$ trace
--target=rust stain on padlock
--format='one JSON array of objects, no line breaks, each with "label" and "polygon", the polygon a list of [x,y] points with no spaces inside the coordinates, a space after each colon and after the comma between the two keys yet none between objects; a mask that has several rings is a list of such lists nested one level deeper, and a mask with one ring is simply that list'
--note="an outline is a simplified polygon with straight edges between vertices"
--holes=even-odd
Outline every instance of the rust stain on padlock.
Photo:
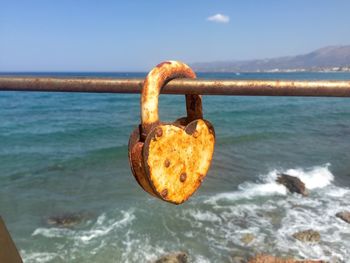
[{"label": "rust stain on padlock", "polygon": [[169,159],[166,159],[164,163],[164,164],[167,169],[170,165],[170,163]]},{"label": "rust stain on padlock", "polygon": [[163,123],[159,121],[158,110],[158,98],[161,88],[171,79],[182,77],[195,78],[194,72],[186,65],[180,62],[173,61],[169,61],[160,64],[149,73],[144,83],[141,101],[141,124],[132,134],[129,141],[129,157],[131,168],[136,180],[143,189],[149,193],[161,199],[175,204],[179,204],[184,202],[198,189],[209,169],[213,156],[215,141],[215,134],[213,126],[206,120],[202,119],[202,105],[201,96],[197,95],[186,95],[186,102],[187,116],[179,119],[172,123]]},{"label": "rust stain on padlock", "polygon": [[180,176],[180,182],[185,182],[185,181],[187,177],[187,175],[184,171]]}]

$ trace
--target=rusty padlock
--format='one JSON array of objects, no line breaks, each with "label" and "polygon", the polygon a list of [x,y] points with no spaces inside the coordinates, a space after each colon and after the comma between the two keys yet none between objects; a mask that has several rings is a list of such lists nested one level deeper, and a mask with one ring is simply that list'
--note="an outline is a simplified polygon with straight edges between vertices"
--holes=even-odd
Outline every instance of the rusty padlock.
[{"label": "rusty padlock", "polygon": [[202,108],[202,100],[200,95],[186,95],[186,101],[187,117],[181,118],[172,123],[166,123],[160,122],[158,112],[158,99],[161,88],[172,79],[179,78],[196,78],[195,74],[190,67],[183,63],[176,61],[167,61],[156,66],[147,76],[143,85],[141,100],[141,124],[133,132],[130,137],[129,144],[129,158],[131,169],[135,178],[141,187],[150,194],[163,200],[169,202],[176,204],[180,204],[186,201],[200,186],[210,166],[214,150],[215,138],[215,132],[212,124],[208,121],[203,119]]}]

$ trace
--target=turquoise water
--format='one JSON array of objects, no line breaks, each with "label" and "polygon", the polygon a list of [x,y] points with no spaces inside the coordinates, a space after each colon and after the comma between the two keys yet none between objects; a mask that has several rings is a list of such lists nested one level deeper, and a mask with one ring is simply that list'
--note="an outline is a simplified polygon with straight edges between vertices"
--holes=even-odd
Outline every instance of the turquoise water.
[{"label": "turquoise water", "polygon": [[[260,252],[346,262],[350,253],[350,227],[334,216],[336,212],[350,208],[350,99],[337,98],[247,97],[203,96],[204,115],[215,127],[217,140],[213,163],[208,175],[198,192],[188,202],[178,207],[152,198],[139,187],[133,178],[128,164],[127,151],[128,136],[139,122],[139,95],[0,92],[0,214],[4,219],[25,262],[150,262],[165,253],[179,250],[188,252],[192,262],[231,262],[233,255],[247,256]],[[200,74],[202,78],[271,79],[350,79],[350,73],[314,73],[262,74]],[[274,183],[277,172],[285,172],[300,177],[310,190],[310,197],[304,198],[287,193],[283,187]],[[184,96],[162,95],[160,102],[162,120],[171,121],[185,114]],[[79,224],[68,228],[60,228],[47,223],[49,217],[71,213],[82,215]],[[294,232],[311,228],[320,231],[322,241],[318,244],[304,244],[291,237]],[[127,73],[123,74],[101,73],[47,73],[39,75],[114,77],[145,77],[143,73]],[[247,245],[240,240],[248,232],[256,238]]]}]

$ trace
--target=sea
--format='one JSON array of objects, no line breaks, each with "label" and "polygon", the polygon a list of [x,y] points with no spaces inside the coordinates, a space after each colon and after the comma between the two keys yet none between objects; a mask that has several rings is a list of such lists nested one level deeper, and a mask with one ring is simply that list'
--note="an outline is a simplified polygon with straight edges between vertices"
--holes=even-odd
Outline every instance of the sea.
[{"label": "sea", "polygon": [[[186,203],[177,206],[155,199],[142,190],[133,177],[128,162],[128,136],[140,122],[140,94],[105,94],[26,92],[0,92],[0,212],[25,263],[57,262],[152,262],[165,254],[180,251],[187,253],[191,262],[228,262],[262,253],[302,259],[320,259],[332,262],[350,262],[350,225],[335,216],[337,212],[350,209],[350,98],[216,96],[203,96],[203,117],[212,123],[216,132],[215,152],[211,167],[201,187]],[[277,79],[300,80],[350,80],[350,73],[215,73],[197,74],[200,79]],[[160,120],[170,122],[186,115],[184,95],[160,95]],[[144,78],[147,73],[5,73],[11,75],[67,77],[124,78]],[[275,181],[280,172],[300,178],[309,190],[308,198],[290,193]],[[309,229],[319,231],[321,238],[319,243],[305,243],[295,239],[292,234]],[[52,219],[71,217],[72,223],[65,227],[53,224]]]}]

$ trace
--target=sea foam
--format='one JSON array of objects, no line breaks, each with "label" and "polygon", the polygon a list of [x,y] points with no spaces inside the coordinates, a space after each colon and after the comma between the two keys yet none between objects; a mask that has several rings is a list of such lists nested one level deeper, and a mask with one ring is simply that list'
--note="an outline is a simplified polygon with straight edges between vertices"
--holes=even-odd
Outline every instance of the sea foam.
[{"label": "sea foam", "polygon": [[329,169],[330,164],[328,162],[326,165],[322,166],[317,166],[310,169],[305,170],[300,168],[296,169],[289,169],[284,172],[285,173],[292,176],[298,177],[301,181],[305,183],[306,188],[310,189],[321,188],[325,187],[331,184],[334,179],[333,175]]},{"label": "sea foam", "polygon": [[[350,253],[350,248],[346,240],[350,237],[350,230],[347,225],[335,216],[338,211],[350,209],[350,189],[337,186],[333,184],[334,176],[330,170],[330,164],[304,169],[300,168],[286,169],[273,169],[269,173],[259,176],[258,182],[245,182],[238,187],[238,191],[217,194],[206,198],[205,202],[214,215],[219,215],[223,220],[222,225],[212,225],[215,233],[225,235],[226,239],[238,246],[244,245],[240,239],[245,233],[252,233],[255,237],[254,242],[248,245],[264,254],[271,249],[273,253],[292,254],[301,258],[322,259],[331,262],[343,262]],[[279,173],[287,174],[298,177],[311,192],[310,197],[303,197],[297,194],[289,194],[285,187],[275,182]],[[302,243],[292,237],[295,232],[310,229],[318,231],[321,235],[321,242],[314,244]],[[202,218],[195,215],[200,214],[197,210],[192,216],[198,221],[197,225],[204,221],[210,222],[206,216]],[[265,198],[263,202],[259,201],[260,205],[256,205],[256,197],[269,196],[271,198]]]},{"label": "sea foam", "polygon": [[329,163],[322,166],[317,166],[307,169],[298,168],[285,170],[281,169],[273,169],[268,173],[263,175],[259,175],[259,180],[256,182],[245,182],[238,186],[239,191],[218,194],[212,197],[205,202],[212,203],[221,200],[235,200],[247,198],[248,199],[254,198],[260,196],[283,195],[287,195],[288,191],[285,186],[277,183],[276,180],[279,174],[287,174],[298,178],[305,183],[306,188],[312,190],[318,188],[323,188],[331,184],[334,179],[333,175],[329,169],[330,165]]},{"label": "sea foam", "polygon": [[[238,186],[238,190],[206,196],[195,196],[185,205],[180,207],[164,206],[164,216],[160,213],[152,213],[146,208],[140,207],[123,211],[114,211],[110,213],[103,213],[86,227],[82,229],[38,228],[31,234],[36,238],[69,240],[64,244],[74,244],[74,249],[65,245],[57,249],[68,252],[57,254],[47,251],[40,255],[35,252],[23,252],[26,262],[32,262],[36,256],[43,262],[49,262],[53,260],[66,259],[78,254],[82,251],[88,251],[86,257],[88,258],[105,254],[107,249],[114,258],[108,258],[109,262],[151,262],[163,255],[172,251],[181,250],[189,253],[191,262],[230,262],[230,255],[250,252],[289,255],[301,258],[322,259],[331,262],[346,262],[350,249],[347,241],[350,237],[350,229],[346,223],[334,216],[340,210],[350,210],[350,189],[333,184],[334,176],[330,170],[330,164],[326,164],[309,168],[273,169],[268,173],[259,175],[256,181],[245,182]],[[297,194],[290,194],[284,186],[275,182],[280,172],[299,177],[310,191],[310,197],[303,197]],[[303,243],[293,238],[295,232],[310,229],[320,232],[322,242],[314,244]],[[243,237],[248,234],[253,234],[254,238],[249,244],[243,243]],[[140,225],[148,221],[146,233],[140,230]],[[148,231],[158,231],[158,237],[150,236]],[[152,200],[151,208],[158,206],[156,200]]]}]

